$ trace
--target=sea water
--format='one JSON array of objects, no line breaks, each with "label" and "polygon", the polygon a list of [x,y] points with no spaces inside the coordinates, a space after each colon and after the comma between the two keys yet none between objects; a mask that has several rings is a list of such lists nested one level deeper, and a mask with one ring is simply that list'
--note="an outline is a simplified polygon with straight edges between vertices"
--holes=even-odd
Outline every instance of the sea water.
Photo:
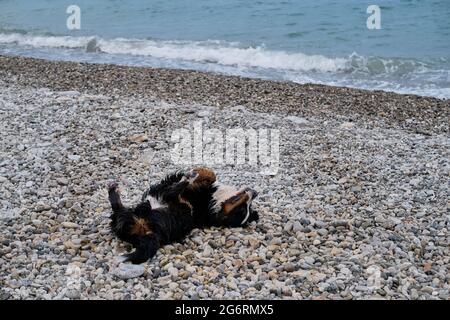
[{"label": "sea water", "polygon": [[[135,0],[131,1],[109,0],[0,0],[0,54],[29,56],[47,59],[200,70],[204,71],[302,83],[315,83],[408,93],[445,98],[450,98],[450,0],[373,0],[369,1],[353,0],[191,0]],[[80,8],[79,27],[73,28],[68,21],[74,12],[66,10],[71,4]],[[372,4],[378,7],[377,28],[370,27],[367,21],[373,18],[374,12],[368,9]]]}]

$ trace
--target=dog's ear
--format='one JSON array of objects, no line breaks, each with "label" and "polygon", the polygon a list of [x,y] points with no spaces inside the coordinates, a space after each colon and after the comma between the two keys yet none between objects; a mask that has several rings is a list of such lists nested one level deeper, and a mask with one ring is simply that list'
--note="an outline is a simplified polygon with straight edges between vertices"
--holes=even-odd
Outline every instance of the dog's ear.
[{"label": "dog's ear", "polygon": [[251,209],[250,214],[250,218],[249,216],[248,222],[259,221],[259,215],[257,211],[253,209]]}]

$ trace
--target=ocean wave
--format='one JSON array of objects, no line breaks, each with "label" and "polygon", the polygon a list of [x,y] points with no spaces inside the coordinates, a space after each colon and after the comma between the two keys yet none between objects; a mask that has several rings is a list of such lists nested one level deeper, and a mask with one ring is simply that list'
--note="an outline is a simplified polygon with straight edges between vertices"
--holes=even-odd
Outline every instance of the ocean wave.
[{"label": "ocean wave", "polygon": [[38,57],[50,56],[54,59],[78,60],[92,62],[104,62],[121,64],[190,69],[270,79],[292,81],[302,83],[308,82],[401,92],[435,96],[442,98],[450,98],[450,61],[447,59],[431,62],[402,58],[368,57],[354,53],[346,57],[332,58],[320,55],[309,55],[298,52],[275,51],[261,46],[245,46],[236,42],[227,42],[218,40],[194,41],[116,38],[108,39],[95,36],[78,36],[37,35],[21,32],[6,32],[0,29],[0,52],[14,52],[14,47],[20,55],[29,55],[35,52]]},{"label": "ocean wave", "polygon": [[84,48],[94,37],[82,37],[62,36],[40,35],[34,35],[19,33],[0,33],[0,44],[14,44],[23,46],[27,46],[39,48],[39,47],[66,48]]},{"label": "ocean wave", "polygon": [[97,37],[46,36],[13,33],[11,34],[0,34],[0,44],[14,44],[23,46],[80,49],[90,52],[101,52],[111,54],[146,56],[164,59],[174,59],[208,63],[215,63],[227,66],[248,67],[267,68],[302,71],[336,72],[345,68],[348,60],[340,58],[330,58],[319,55],[308,55],[301,53],[294,53],[268,50],[262,47],[244,47],[236,43],[227,43],[219,41],[163,41],[119,38],[111,39],[105,39]]},{"label": "ocean wave", "polygon": [[13,44],[38,48],[57,48],[80,49],[86,52],[99,52],[118,55],[147,56],[154,58],[189,61],[200,63],[209,63],[242,68],[257,68],[296,71],[327,72],[336,73],[359,73],[374,75],[390,74],[394,76],[402,76],[412,73],[422,73],[430,70],[430,66],[423,62],[411,59],[367,57],[354,53],[345,58],[332,58],[319,55],[309,55],[297,52],[290,52],[270,50],[261,46],[247,47],[235,42],[227,42],[215,40],[201,41],[183,41],[173,40],[169,41],[142,39],[131,39],[123,38],[105,39],[94,36],[81,36],[77,37],[48,35],[34,35],[16,32],[12,33],[0,33],[0,44]]},{"label": "ocean wave", "polygon": [[423,73],[431,70],[431,66],[424,62],[413,59],[397,58],[366,57],[353,52],[348,59],[349,70],[353,72],[365,73],[371,75],[377,75],[388,74],[399,77],[413,73]]}]

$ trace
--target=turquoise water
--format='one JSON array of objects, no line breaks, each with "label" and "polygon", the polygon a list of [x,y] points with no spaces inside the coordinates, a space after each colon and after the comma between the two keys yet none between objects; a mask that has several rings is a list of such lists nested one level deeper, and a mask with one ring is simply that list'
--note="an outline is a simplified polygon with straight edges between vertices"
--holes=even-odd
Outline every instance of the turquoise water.
[{"label": "turquoise water", "polygon": [[[168,1],[66,0],[0,0],[0,54],[22,55],[51,59],[111,63],[131,65],[193,69],[220,73],[299,82],[308,82],[410,93],[446,98],[450,97],[450,0],[396,1],[326,0],[286,1],[202,0],[190,1],[174,0]],[[66,26],[66,8],[74,3],[81,8],[81,30],[69,30]],[[369,14],[365,11],[370,4],[379,5],[381,12],[381,30],[369,30],[365,24]]]}]

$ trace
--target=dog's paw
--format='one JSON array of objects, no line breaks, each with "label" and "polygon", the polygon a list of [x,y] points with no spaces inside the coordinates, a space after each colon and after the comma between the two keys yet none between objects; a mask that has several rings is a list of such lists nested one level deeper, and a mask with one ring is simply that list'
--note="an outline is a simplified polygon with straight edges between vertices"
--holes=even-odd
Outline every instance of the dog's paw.
[{"label": "dog's paw", "polygon": [[141,254],[137,251],[136,251],[123,255],[125,258],[124,262],[130,262],[135,265],[137,264],[141,264],[147,261],[148,261],[148,257],[145,256]]},{"label": "dog's paw", "polygon": [[181,182],[187,181],[189,184],[193,184],[198,177],[199,177],[199,173],[193,170],[192,170],[187,173],[183,177],[181,180]]},{"label": "dog's paw", "polygon": [[191,170],[186,176],[187,180],[190,183],[188,184],[193,184],[198,177],[199,177],[199,173],[195,171]]},{"label": "dog's paw", "polygon": [[107,183],[107,187],[108,191],[113,191],[117,189],[118,187],[118,183],[115,181],[111,181]]}]

